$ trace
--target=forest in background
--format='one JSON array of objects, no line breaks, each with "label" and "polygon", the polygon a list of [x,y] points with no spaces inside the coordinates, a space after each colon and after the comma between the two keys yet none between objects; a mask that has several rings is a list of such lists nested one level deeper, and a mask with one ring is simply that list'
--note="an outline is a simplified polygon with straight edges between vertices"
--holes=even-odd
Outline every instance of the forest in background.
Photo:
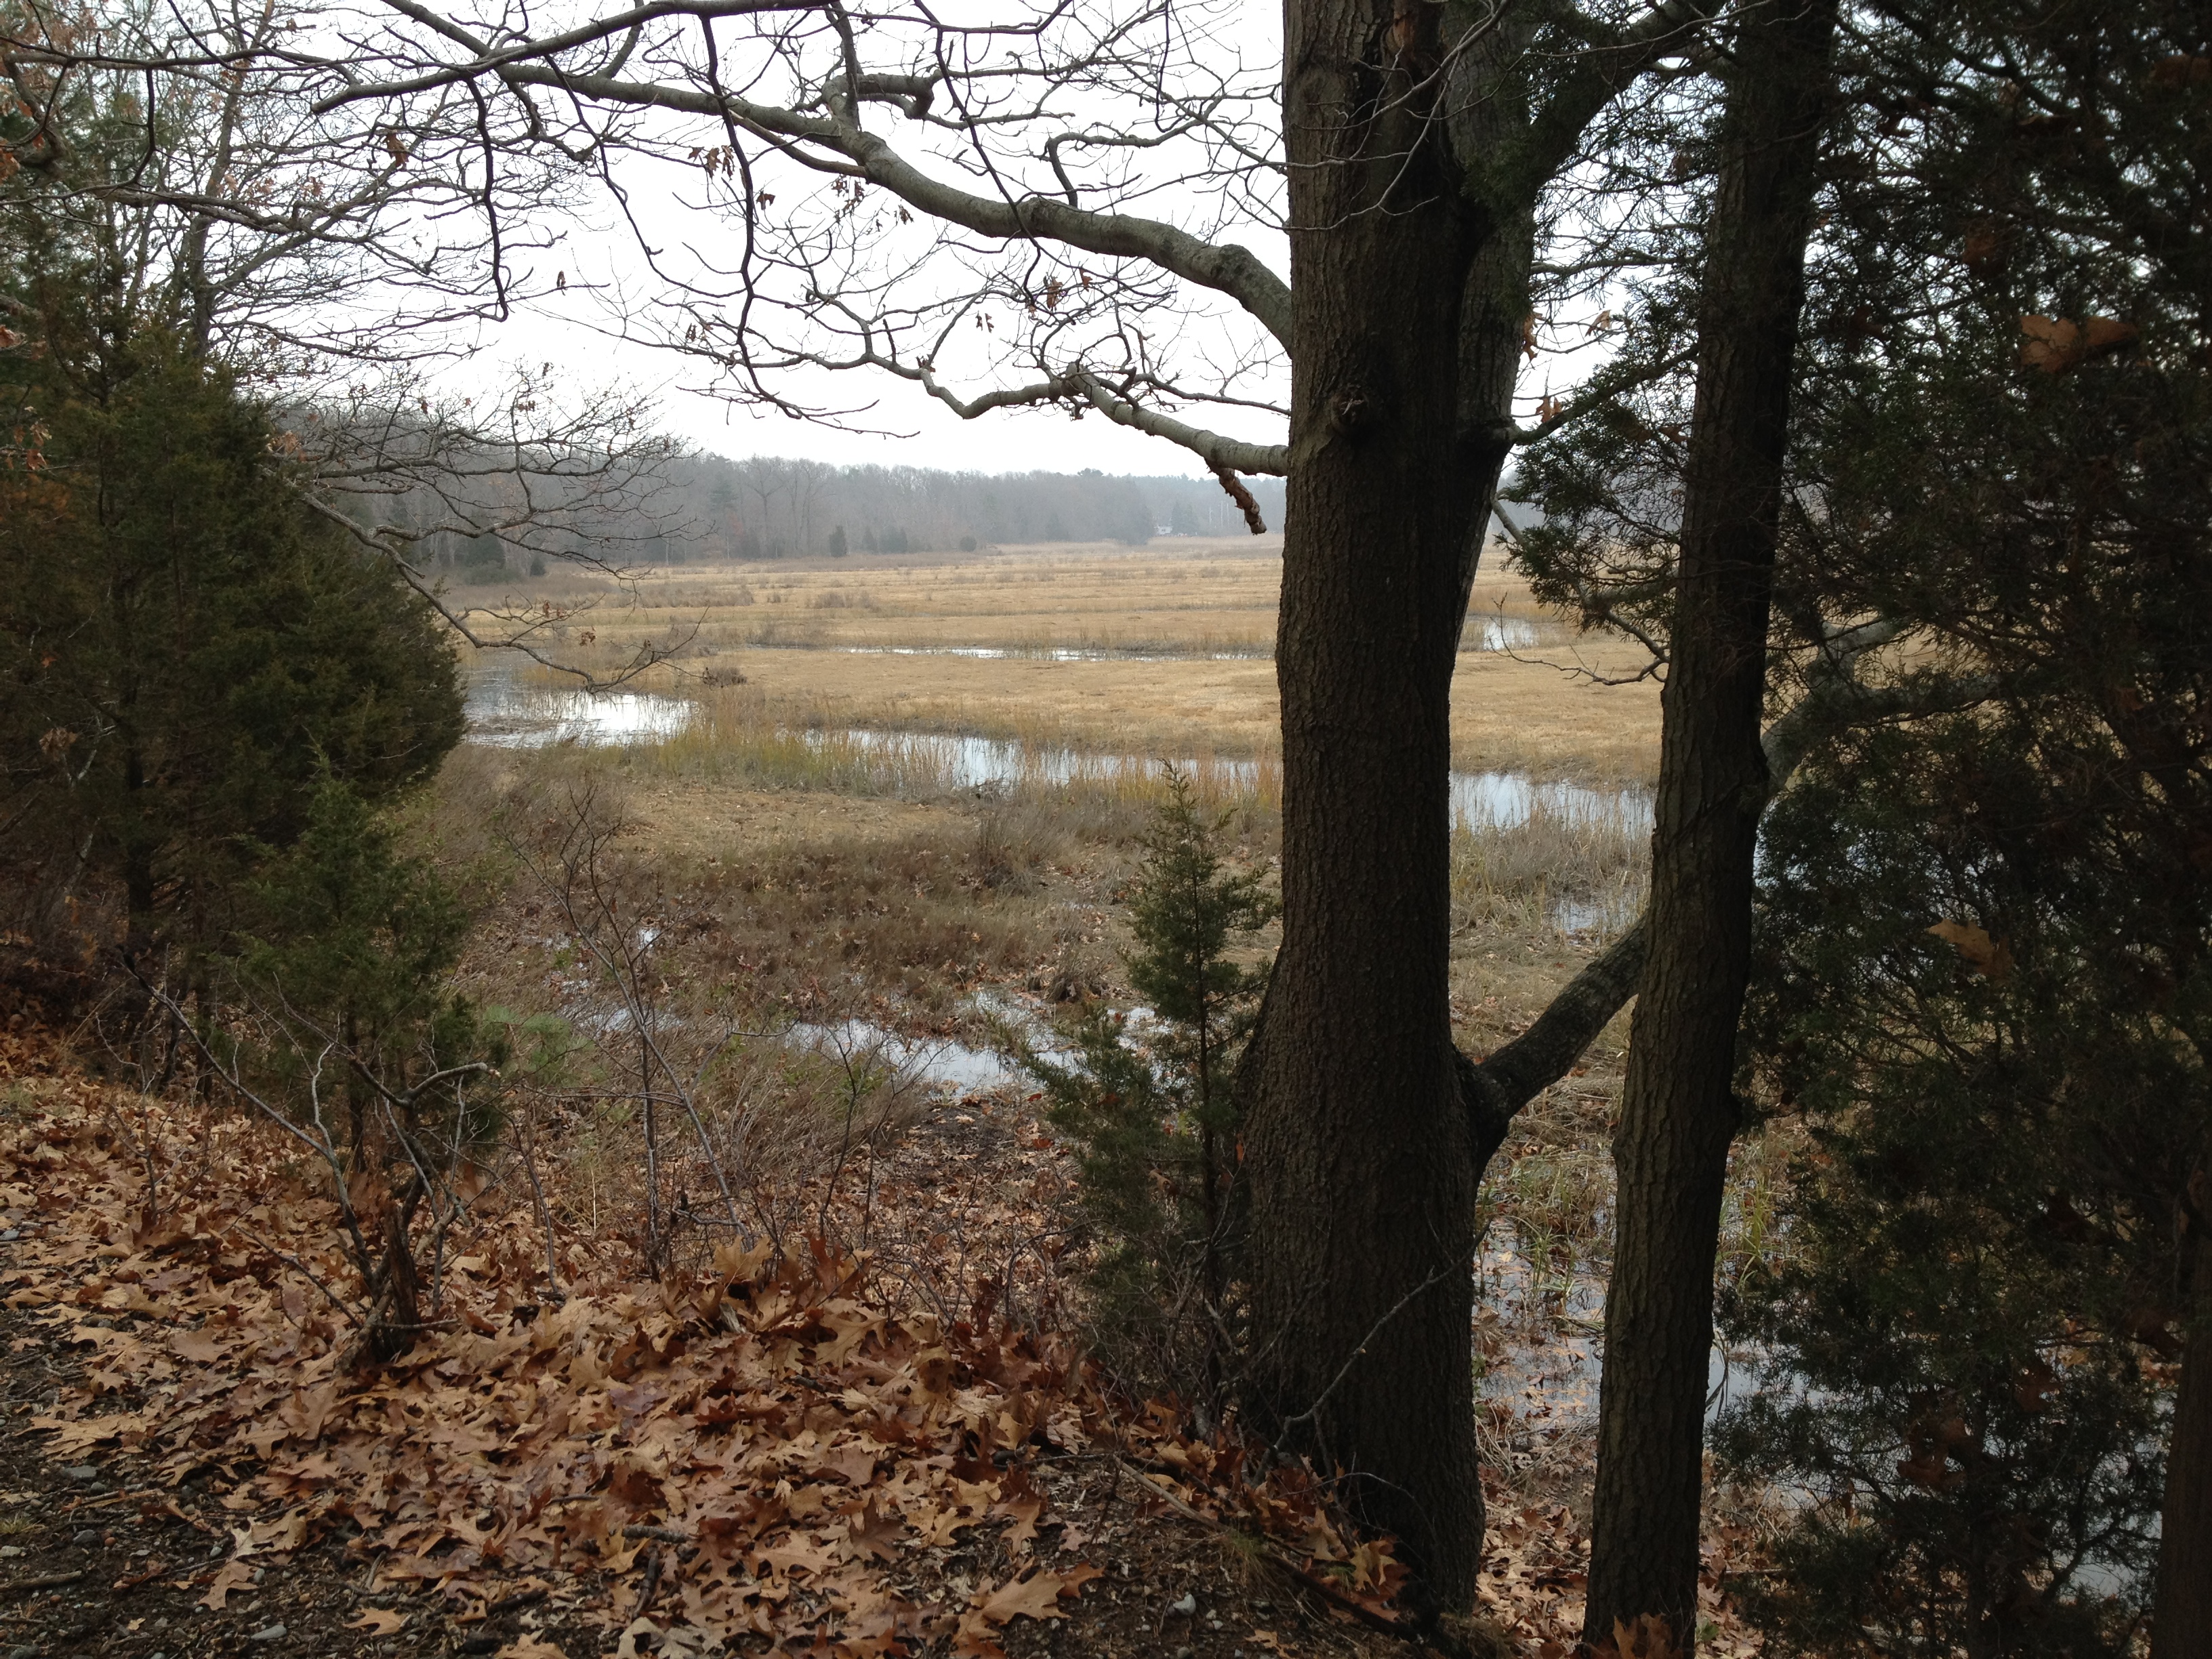
[{"label": "forest in background", "polygon": [[[601,554],[616,564],[672,565],[706,561],[757,561],[827,555],[969,551],[998,544],[1110,542],[1140,547],[1155,536],[1240,534],[1246,527],[1239,508],[1212,478],[1109,475],[1098,471],[988,474],[902,466],[836,465],[802,459],[696,454],[667,460],[635,512],[594,528],[580,523],[548,546],[516,547],[495,532],[471,537],[453,530],[428,534],[416,544],[418,567],[454,570],[477,582],[526,571],[532,556],[544,552]],[[417,532],[439,521],[439,505],[428,490],[367,498],[367,520]],[[1258,479],[1250,487],[1267,525],[1280,529],[1284,486],[1279,479]]]}]

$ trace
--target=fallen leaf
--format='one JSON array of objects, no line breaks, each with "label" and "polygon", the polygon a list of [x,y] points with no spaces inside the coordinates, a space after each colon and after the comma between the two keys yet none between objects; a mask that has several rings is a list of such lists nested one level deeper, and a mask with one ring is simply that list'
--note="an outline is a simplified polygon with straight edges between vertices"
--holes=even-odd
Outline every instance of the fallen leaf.
[{"label": "fallen leaf", "polygon": [[896,1512],[885,1513],[872,1501],[849,1520],[851,1551],[854,1556],[866,1555],[887,1562],[897,1559],[897,1546],[903,1530],[903,1522]]},{"label": "fallen leaf", "polygon": [[207,1364],[219,1361],[228,1350],[205,1330],[188,1330],[173,1333],[170,1340],[171,1352],[191,1364]]},{"label": "fallen leaf", "polygon": [[229,1594],[252,1588],[254,1579],[254,1568],[244,1559],[232,1559],[221,1568],[198,1604],[217,1613],[224,1610],[227,1597]]},{"label": "fallen leaf", "polygon": [[1613,1640],[1601,1647],[1601,1653],[1608,1648],[1621,1659],[1681,1659],[1680,1651],[1674,1643],[1669,1625],[1657,1614],[1644,1613],[1632,1624],[1615,1620]]},{"label": "fallen leaf", "polygon": [[1004,1534],[1004,1541],[1011,1553],[1025,1555],[1036,1534],[1036,1525],[1044,1507],[1042,1497],[1033,1495],[1008,1501],[999,1506],[999,1512],[1010,1517],[1013,1523]]},{"label": "fallen leaf", "polygon": [[409,1622],[407,1615],[391,1609],[370,1607],[363,1610],[359,1618],[347,1622],[345,1628],[363,1631],[377,1636],[392,1635],[404,1628]]},{"label": "fallen leaf", "polygon": [[970,1612],[962,1618],[956,1631],[951,1650],[954,1659],[1006,1659],[1006,1651],[993,1638],[988,1622],[981,1612]]},{"label": "fallen leaf", "polygon": [[524,1635],[498,1649],[492,1659],[568,1659],[565,1650],[555,1644],[535,1635]]},{"label": "fallen leaf", "polygon": [[1042,1620],[1065,1617],[1057,1604],[1060,1595],[1100,1575],[1099,1570],[1079,1565],[1066,1576],[1042,1570],[1024,1579],[1013,1579],[988,1593],[981,1593],[975,1607],[988,1621],[1003,1625],[1017,1617],[1026,1616]]},{"label": "fallen leaf", "polygon": [[270,1521],[254,1522],[250,1528],[250,1537],[254,1546],[271,1548],[279,1553],[291,1553],[306,1542],[312,1516],[303,1507]]}]

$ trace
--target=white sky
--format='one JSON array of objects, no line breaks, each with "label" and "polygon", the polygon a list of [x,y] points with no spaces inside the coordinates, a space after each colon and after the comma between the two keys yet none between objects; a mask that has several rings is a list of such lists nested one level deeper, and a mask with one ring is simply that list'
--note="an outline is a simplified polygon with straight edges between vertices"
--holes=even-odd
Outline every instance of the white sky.
[{"label": "white sky", "polygon": [[[569,287],[550,306],[528,310],[481,335],[479,354],[441,379],[456,387],[490,381],[498,360],[553,365],[556,380],[573,394],[612,384],[644,393],[657,404],[659,427],[697,450],[733,457],[759,454],[803,457],[837,465],[905,465],[993,473],[1036,470],[1205,476],[1195,458],[1179,447],[1118,427],[1093,412],[1078,422],[1064,410],[1006,409],[964,422],[916,387],[881,372],[809,373],[777,382],[804,401],[850,409],[842,426],[799,421],[704,393],[709,365],[624,337],[616,293],[644,305],[665,290],[640,255],[632,233],[603,198],[540,222],[559,242],[520,257],[523,288],[544,291],[552,270],[561,270]],[[726,268],[735,226],[720,213],[701,210],[697,171],[631,158],[619,169],[636,225],[672,264],[698,257]],[[1605,349],[1562,329],[1537,362],[1523,365],[1520,414],[1528,419],[1537,397],[1578,380]],[[1274,0],[1245,0],[1228,14],[1233,48],[1248,64],[1274,57],[1278,20]],[[1287,437],[1279,416],[1202,406],[1177,412],[1194,423],[1263,443]],[[1176,355],[1188,363],[1214,353],[1235,356],[1234,333],[1255,334],[1250,319],[1225,319],[1191,318]],[[913,160],[939,177],[958,179],[957,172],[915,143],[913,131],[878,106],[868,120]],[[1197,228],[1217,204],[1172,188],[1136,208]],[[1228,232],[1280,272],[1287,253],[1273,228],[1248,220]],[[964,394],[1032,374],[988,374],[982,362],[948,362],[939,371]],[[819,178],[780,176],[773,157],[758,158],[759,174],[787,197],[824,188]],[[1239,387],[1240,392],[1287,402],[1280,373]],[[961,332],[961,357],[981,338]]]}]

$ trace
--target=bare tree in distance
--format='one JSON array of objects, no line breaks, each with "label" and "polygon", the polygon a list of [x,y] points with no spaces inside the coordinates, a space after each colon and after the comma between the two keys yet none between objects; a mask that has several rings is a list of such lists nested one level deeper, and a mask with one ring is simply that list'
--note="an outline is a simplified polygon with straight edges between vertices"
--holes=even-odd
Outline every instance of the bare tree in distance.
[{"label": "bare tree in distance", "polygon": [[[81,306],[110,355],[148,331],[223,363],[280,412],[287,445],[318,510],[390,557],[471,644],[518,647],[559,667],[541,647],[551,621],[540,605],[451,603],[429,574],[426,544],[489,536],[511,550],[621,574],[628,550],[676,529],[656,502],[659,471],[672,453],[646,399],[615,389],[572,386],[548,364],[514,368],[502,383],[454,391],[446,372],[477,351],[481,331],[562,277],[518,274],[514,259],[549,252],[552,233],[542,223],[502,228],[507,210],[575,204],[578,191],[550,167],[426,168],[397,134],[319,115],[264,71],[295,61],[309,18],[296,8],[204,2],[186,6],[0,6],[0,59],[18,107],[0,137],[0,250],[13,275],[0,289],[0,349],[42,349],[55,304]],[[503,223],[489,248],[479,233],[483,214]]]}]

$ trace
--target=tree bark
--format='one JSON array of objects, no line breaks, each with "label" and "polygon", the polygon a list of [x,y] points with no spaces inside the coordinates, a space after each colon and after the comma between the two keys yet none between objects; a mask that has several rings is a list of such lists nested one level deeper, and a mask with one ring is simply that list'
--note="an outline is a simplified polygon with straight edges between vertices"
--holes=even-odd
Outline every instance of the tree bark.
[{"label": "tree bark", "polygon": [[2169,1446],[2160,1520],[2160,1541],[2150,1659],[2198,1659],[2212,1651],[2212,1179],[2201,1165],[2191,1182],[2185,1239],[2190,1249],[2185,1344]]},{"label": "tree bark", "polygon": [[1474,1167],[1448,1009],[1449,688],[1465,597],[1466,537],[1495,479],[1498,460],[1463,429],[1455,349],[1480,216],[1462,200],[1423,81],[1436,63],[1438,8],[1376,0],[1292,0],[1286,20],[1285,117],[1291,166],[1293,407],[1278,658],[1284,752],[1283,938],[1259,1027],[1241,1073],[1250,1199],[1251,1405],[1279,1440],[1346,1478],[1343,1492],[1367,1523],[1395,1534],[1427,1593],[1444,1606],[1470,1604],[1482,1541],[1469,1353]]},{"label": "tree bark", "polygon": [[1707,234],[1695,411],[1686,463],[1678,582],[1663,704],[1648,943],[1614,1151],[1618,1182],[1614,1269],[1609,1290],[1585,1642],[1597,1645],[1646,1613],[1665,1618],[1680,1648],[1690,1649],[1696,1625],[1704,1413],[1712,1317],[1712,1274],[1728,1153],[1738,1117],[1734,1081],[1737,1030],[1749,967],[1756,830],[1769,786],[1760,729],[1778,506],[1803,269],[1834,15],[1833,0],[1783,0],[1779,8],[1746,12],[1739,26],[1723,122],[1722,172]]}]

